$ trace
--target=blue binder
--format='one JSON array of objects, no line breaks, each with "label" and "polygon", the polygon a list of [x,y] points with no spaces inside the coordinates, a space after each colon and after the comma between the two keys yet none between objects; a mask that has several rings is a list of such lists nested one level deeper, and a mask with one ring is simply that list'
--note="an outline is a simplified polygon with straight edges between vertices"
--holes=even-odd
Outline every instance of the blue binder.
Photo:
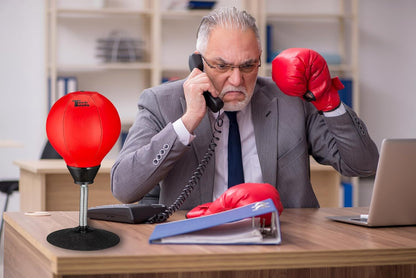
[{"label": "blue binder", "polygon": [[353,85],[352,81],[353,80],[344,78],[345,79],[340,79],[340,80],[343,84],[345,88],[339,91],[340,98],[342,102],[352,108],[353,108],[353,91],[352,93]]},{"label": "blue binder", "polygon": [[[275,245],[281,243],[281,235],[279,217],[278,212],[271,198],[263,201],[257,202],[238,208],[215,214],[201,217],[165,223],[156,225],[149,239],[149,243],[166,244],[262,244],[271,244]],[[272,223],[270,227],[261,227],[261,224],[257,222],[255,217],[272,212]]]}]

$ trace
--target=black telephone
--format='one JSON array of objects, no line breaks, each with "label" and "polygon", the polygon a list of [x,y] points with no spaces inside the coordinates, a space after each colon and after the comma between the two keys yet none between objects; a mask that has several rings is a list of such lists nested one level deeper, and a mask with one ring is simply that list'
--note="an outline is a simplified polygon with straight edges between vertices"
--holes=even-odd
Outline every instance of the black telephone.
[{"label": "black telephone", "polygon": [[[204,172],[207,165],[215,151],[216,143],[219,139],[216,134],[221,132],[222,121],[222,117],[218,114],[215,122],[213,134],[207,151],[198,166],[178,197],[173,204],[168,207],[161,204],[120,204],[100,206],[88,209],[88,217],[93,219],[136,224],[143,223],[160,223],[166,221],[173,213],[177,211],[189,196],[196,185],[198,185],[200,179]],[[204,96],[208,107],[214,112],[218,112],[224,105],[223,101],[219,98],[214,98],[208,91],[204,91]],[[193,53],[189,58],[189,66],[191,70],[195,67],[197,67],[201,70],[203,70],[202,58],[200,54]]]},{"label": "black telephone", "polygon": [[[216,112],[223,108],[224,104],[222,100],[221,99],[217,97],[213,97],[208,91],[203,92],[207,107],[210,108],[211,111]],[[193,53],[193,54],[189,56],[189,67],[191,71],[195,68],[197,68],[203,71],[203,63],[201,54]]]}]

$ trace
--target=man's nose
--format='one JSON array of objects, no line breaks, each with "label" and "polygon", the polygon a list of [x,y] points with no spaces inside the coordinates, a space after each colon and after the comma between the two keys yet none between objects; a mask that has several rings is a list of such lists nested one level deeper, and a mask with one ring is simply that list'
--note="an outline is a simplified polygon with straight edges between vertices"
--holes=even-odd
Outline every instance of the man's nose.
[{"label": "man's nose", "polygon": [[238,67],[234,67],[236,68],[232,68],[231,71],[229,78],[228,78],[230,83],[235,86],[240,86],[243,80],[243,77],[242,73]]}]

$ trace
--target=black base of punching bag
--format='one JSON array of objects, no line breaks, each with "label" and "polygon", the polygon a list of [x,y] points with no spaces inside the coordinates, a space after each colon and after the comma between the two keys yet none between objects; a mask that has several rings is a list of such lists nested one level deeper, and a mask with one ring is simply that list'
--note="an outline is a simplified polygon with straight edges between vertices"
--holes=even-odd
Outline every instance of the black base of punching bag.
[{"label": "black base of punching bag", "polygon": [[105,249],[117,245],[120,241],[119,236],[111,232],[99,229],[90,228],[89,226],[83,227],[77,226],[79,227],[65,229],[56,231],[51,233],[47,236],[47,241],[53,245],[66,249],[72,250],[89,251]]},{"label": "black base of punching bag", "polygon": [[94,178],[95,178],[100,167],[100,165],[92,167],[78,167],[68,166],[67,164],[67,167],[76,184],[81,184],[86,183],[91,184],[94,182]]}]

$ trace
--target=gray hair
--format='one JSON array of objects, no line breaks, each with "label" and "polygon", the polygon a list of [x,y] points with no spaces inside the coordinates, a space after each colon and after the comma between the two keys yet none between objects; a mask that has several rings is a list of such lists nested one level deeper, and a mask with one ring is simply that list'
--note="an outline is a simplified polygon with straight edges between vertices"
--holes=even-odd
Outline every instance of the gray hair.
[{"label": "gray hair", "polygon": [[243,31],[250,29],[254,32],[257,39],[259,50],[261,50],[261,43],[258,29],[257,27],[255,18],[249,14],[245,11],[238,11],[236,7],[230,8],[225,7],[216,9],[207,15],[203,17],[197,32],[196,50],[203,54],[204,54],[206,49],[210,33],[214,28],[219,27],[230,29],[234,28],[239,29]]}]

